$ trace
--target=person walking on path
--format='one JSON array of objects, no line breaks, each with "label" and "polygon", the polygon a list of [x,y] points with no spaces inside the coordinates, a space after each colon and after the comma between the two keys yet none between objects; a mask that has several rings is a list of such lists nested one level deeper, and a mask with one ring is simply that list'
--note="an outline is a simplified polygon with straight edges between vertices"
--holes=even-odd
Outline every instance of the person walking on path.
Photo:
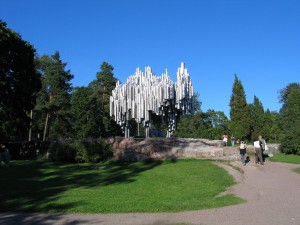
[{"label": "person walking on path", "polygon": [[259,134],[258,139],[258,140],[254,142],[254,148],[255,156],[255,160],[256,164],[261,163],[259,164],[264,165],[262,153],[263,149],[262,151],[262,147],[260,143],[261,136]]},{"label": "person walking on path", "polygon": [[231,144],[233,148],[235,142],[235,138],[232,134],[231,139]]},{"label": "person walking on path", "polygon": [[264,162],[265,160],[265,154],[263,154],[267,152],[265,151],[266,149],[266,143],[265,138],[264,140],[260,134],[258,138],[259,139],[259,143],[262,151],[262,157]]},{"label": "person walking on path", "polygon": [[242,163],[245,167],[246,165],[245,157],[247,145],[246,144],[243,138],[242,141],[241,139],[239,143],[239,147],[241,158]]}]

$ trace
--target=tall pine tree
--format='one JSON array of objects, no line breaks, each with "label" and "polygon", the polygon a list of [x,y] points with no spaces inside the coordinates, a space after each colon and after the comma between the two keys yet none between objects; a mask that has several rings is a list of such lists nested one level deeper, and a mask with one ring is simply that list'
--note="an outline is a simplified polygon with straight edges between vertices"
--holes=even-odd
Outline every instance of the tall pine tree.
[{"label": "tall pine tree", "polygon": [[230,129],[232,133],[235,137],[236,139],[240,138],[244,138],[244,137],[250,140],[250,118],[249,107],[246,101],[246,97],[244,89],[242,83],[238,78],[236,74],[235,75],[234,83],[232,89],[232,94],[230,100],[230,118],[231,120],[230,125]]},{"label": "tall pine tree", "polygon": [[37,58],[37,67],[38,71],[42,74],[42,88],[38,95],[37,102],[35,109],[34,118],[37,124],[35,132],[39,134],[43,134],[42,138],[44,141],[48,137],[51,139],[65,138],[70,136],[71,130],[70,98],[72,87],[70,82],[73,77],[69,70],[65,68],[67,64],[62,62],[60,58],[59,52],[55,52],[55,54],[50,56],[46,55]]},{"label": "tall pine tree", "polygon": [[283,152],[296,154],[300,155],[300,83],[292,83],[285,88],[281,90],[280,95],[280,102],[284,103],[280,111],[280,116],[281,126],[285,134],[282,140],[281,145],[281,149]]},{"label": "tall pine tree", "polygon": [[110,116],[110,98],[112,91],[115,87],[118,80],[114,76],[113,72],[114,68],[109,64],[107,62],[103,62],[100,67],[101,71],[98,72],[96,76],[96,80],[92,81],[88,86],[93,89],[93,94],[91,97],[93,102],[97,109],[98,114],[96,120],[97,124],[97,128],[96,132],[98,132],[97,137],[103,137],[119,135],[121,131],[120,128],[114,120]]},{"label": "tall pine tree", "polygon": [[99,138],[100,135],[99,130],[100,132],[99,126],[100,122],[100,107],[96,104],[96,100],[93,93],[93,89],[90,87],[76,87],[72,93],[71,104],[72,104],[71,108],[73,121],[72,120],[73,133],[73,137],[77,139],[94,138]]},{"label": "tall pine tree", "polygon": [[265,123],[265,118],[264,109],[262,104],[258,98],[259,97],[254,96],[254,100],[253,104],[249,106],[250,108],[251,127],[251,141],[253,141],[257,139],[258,135],[262,135],[265,139],[266,135],[266,134],[262,132],[265,130],[264,128],[266,124]]}]

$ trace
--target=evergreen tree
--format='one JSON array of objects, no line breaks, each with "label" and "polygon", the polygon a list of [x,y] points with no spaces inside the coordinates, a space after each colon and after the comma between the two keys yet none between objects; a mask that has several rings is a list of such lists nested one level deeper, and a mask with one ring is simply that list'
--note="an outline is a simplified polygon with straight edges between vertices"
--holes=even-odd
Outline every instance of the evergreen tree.
[{"label": "evergreen tree", "polygon": [[[35,111],[36,116],[34,115],[37,125],[35,126],[37,130],[35,132],[40,134],[43,133],[43,140],[45,140],[47,136],[51,139],[66,138],[71,135],[71,128],[70,99],[70,95],[72,88],[70,81],[73,77],[69,70],[66,70],[65,68],[67,64],[62,62],[60,58],[59,52],[55,52],[55,54],[50,56],[46,55],[37,58],[37,67],[38,71],[42,74],[42,88],[38,96]],[[43,126],[43,132],[41,129]]]},{"label": "evergreen tree", "polygon": [[285,88],[280,91],[280,102],[284,103],[280,111],[280,117],[281,126],[285,134],[282,140],[281,145],[281,149],[283,152],[296,154],[300,155],[300,83],[292,83]]},{"label": "evergreen tree", "polygon": [[250,108],[251,134],[251,141],[253,141],[257,139],[258,135],[262,135],[265,139],[267,135],[267,134],[263,132],[266,132],[265,126],[266,128],[264,109],[262,104],[258,98],[259,97],[254,96],[254,100],[253,104],[249,106]]},{"label": "evergreen tree", "polygon": [[101,71],[97,73],[97,79],[93,81],[88,86],[93,89],[93,96],[91,97],[95,107],[99,107],[95,110],[99,113],[96,118],[97,124],[97,137],[101,136],[103,137],[119,135],[121,131],[120,128],[112,118],[110,118],[110,98],[112,91],[115,87],[118,80],[114,77],[113,72],[113,66],[104,61],[100,67]]},{"label": "evergreen tree", "polygon": [[72,125],[74,133],[73,136],[78,139],[83,139],[91,137],[96,138],[100,136],[99,131],[100,110],[99,106],[95,104],[96,101],[93,94],[93,89],[90,87],[76,87],[72,93],[71,104],[71,108],[73,120]]},{"label": "evergreen tree", "polygon": [[30,126],[30,119],[29,115],[35,104],[36,93],[38,92],[41,87],[40,75],[36,72],[34,58],[36,51],[30,43],[23,40],[19,34],[8,28],[4,22],[0,20],[0,101],[0,141],[23,141],[28,140],[28,133]]},{"label": "evergreen tree", "polygon": [[230,129],[233,133],[236,139],[246,137],[249,141],[250,139],[250,119],[249,106],[247,105],[245,92],[242,83],[235,74],[234,85],[233,83],[232,94],[230,100],[230,118],[231,120],[230,125]]},{"label": "evergreen tree", "polygon": [[283,130],[280,128],[280,124],[279,120],[280,116],[278,112],[273,111],[268,113],[268,111],[267,109],[266,115],[267,119],[267,123],[271,123],[269,124],[270,128],[269,133],[270,133],[268,137],[270,138],[270,141],[277,143],[279,143],[282,138],[284,134]]}]

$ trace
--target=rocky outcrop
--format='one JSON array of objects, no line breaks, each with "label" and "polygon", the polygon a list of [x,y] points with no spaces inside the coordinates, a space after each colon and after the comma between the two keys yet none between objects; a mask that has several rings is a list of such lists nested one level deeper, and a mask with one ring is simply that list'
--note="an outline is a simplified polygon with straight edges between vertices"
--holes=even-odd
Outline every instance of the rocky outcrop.
[{"label": "rocky outcrop", "polygon": [[162,160],[166,159],[189,158],[206,158],[219,157],[223,156],[223,150],[221,147],[223,146],[223,142],[218,140],[198,139],[172,138],[125,138],[117,137],[113,138],[107,139],[107,143],[112,144],[114,151],[114,157],[116,160],[129,161],[145,161],[151,159],[155,159]]}]

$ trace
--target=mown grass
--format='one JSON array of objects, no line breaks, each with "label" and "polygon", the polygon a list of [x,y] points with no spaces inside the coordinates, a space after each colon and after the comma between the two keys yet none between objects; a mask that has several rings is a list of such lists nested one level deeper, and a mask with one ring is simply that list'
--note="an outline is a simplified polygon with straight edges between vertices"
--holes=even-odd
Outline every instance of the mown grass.
[{"label": "mown grass", "polygon": [[0,168],[0,203],[0,212],[53,212],[86,213],[153,212],[171,212],[221,207],[244,202],[244,200],[232,195],[218,195],[234,184],[234,179],[223,169],[205,160],[178,160],[173,162],[169,161],[157,161],[146,163],[139,162],[127,164],[111,162],[104,164],[57,164],[45,161],[13,161],[10,168]]},{"label": "mown grass", "polygon": [[[274,156],[269,159],[273,162],[282,162],[287,163],[300,164],[300,157],[299,155],[285,154],[275,154]],[[294,170],[294,171],[300,174],[300,167],[295,169]]]},{"label": "mown grass", "polygon": [[274,162],[283,162],[287,163],[300,164],[300,157],[299,155],[285,154],[274,154],[274,156],[269,158],[271,159],[270,160]]}]

